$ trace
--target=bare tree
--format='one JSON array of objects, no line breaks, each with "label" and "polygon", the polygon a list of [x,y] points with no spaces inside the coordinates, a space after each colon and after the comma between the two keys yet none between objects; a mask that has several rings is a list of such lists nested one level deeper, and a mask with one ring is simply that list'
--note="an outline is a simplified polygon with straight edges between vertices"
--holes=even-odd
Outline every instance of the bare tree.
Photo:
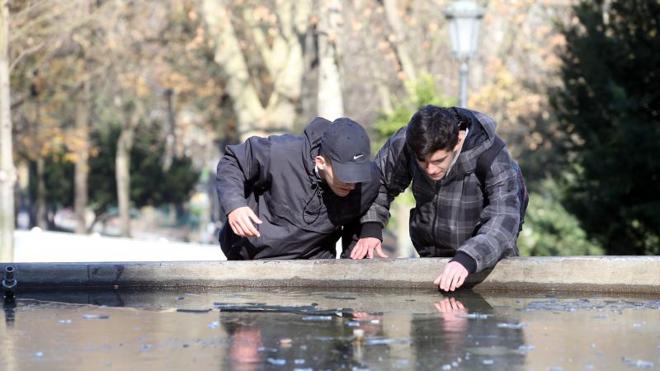
[{"label": "bare tree", "polygon": [[9,34],[9,23],[10,17],[8,0],[0,0],[0,261],[9,262],[14,260],[13,251],[14,214],[14,196],[15,170],[13,162],[12,130],[10,106],[9,56],[8,52]]},{"label": "bare tree", "polygon": [[[75,157],[74,180],[74,208],[76,223],[75,232],[79,234],[87,234],[87,221],[86,214],[89,198],[88,186],[89,172],[91,116],[92,102],[92,95],[90,66],[96,59],[92,56],[97,51],[91,49],[99,43],[91,37],[92,32],[87,32],[86,38],[81,37],[75,38],[81,50],[80,54],[82,59],[81,68],[80,88],[78,90],[78,100],[75,113],[75,131],[74,135],[76,145],[74,149]],[[83,0],[79,9],[80,17],[92,19],[95,10],[90,0]],[[94,22],[90,22],[89,27],[94,27],[94,23],[99,23],[97,18]]]},{"label": "bare tree", "polygon": [[[302,37],[307,31],[311,5],[310,1],[278,1],[276,7],[272,8],[262,5],[230,7],[226,1],[212,0],[203,0],[203,11],[209,32],[215,43],[215,60],[222,69],[226,83],[226,92],[231,98],[234,112],[237,117],[240,137],[244,139],[253,135],[263,135],[268,133],[290,131],[295,120],[297,107],[300,98],[304,67]],[[250,65],[249,61],[259,60],[258,67]]]},{"label": "bare tree", "polygon": [[130,155],[134,140],[135,131],[139,122],[141,114],[137,108],[129,109],[125,107],[125,117],[122,123],[122,128],[117,145],[117,149],[115,161],[115,171],[117,187],[117,193],[120,222],[120,230],[121,236],[127,237],[131,236],[130,211]]},{"label": "bare tree", "polygon": [[402,72],[404,73],[404,78],[414,81],[417,77],[416,69],[408,50],[404,29],[401,18],[401,12],[396,0],[383,0],[383,5],[388,23],[392,31],[386,39],[390,44],[395,53]]},{"label": "bare tree", "polygon": [[341,84],[341,77],[339,67],[340,50],[339,45],[339,34],[341,33],[343,24],[342,11],[342,3],[338,0],[321,0],[318,33],[319,76],[318,77],[318,115],[327,119],[332,120],[344,116],[344,111]]},{"label": "bare tree", "polygon": [[77,140],[77,144],[75,160],[74,181],[75,196],[74,197],[74,207],[76,222],[75,232],[79,234],[87,233],[87,227],[86,212],[89,198],[88,191],[90,143],[89,137],[90,129],[90,106],[91,100],[90,85],[90,81],[84,81],[81,90],[79,94],[80,98],[76,106],[75,127],[75,136]]}]

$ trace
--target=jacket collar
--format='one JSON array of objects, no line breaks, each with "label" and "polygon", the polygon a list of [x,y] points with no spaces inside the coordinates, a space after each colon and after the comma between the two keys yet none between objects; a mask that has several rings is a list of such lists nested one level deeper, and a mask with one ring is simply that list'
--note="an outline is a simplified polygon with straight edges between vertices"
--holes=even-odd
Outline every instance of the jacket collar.
[{"label": "jacket collar", "polygon": [[479,112],[455,107],[454,109],[461,119],[466,121],[467,126],[469,130],[462,149],[450,173],[440,183],[445,183],[457,178],[463,177],[467,174],[475,171],[476,167],[477,158],[493,144],[495,135],[495,123],[493,119]]},{"label": "jacket collar", "polygon": [[328,120],[320,117],[316,117],[308,124],[304,130],[304,142],[302,155],[306,171],[311,177],[316,178],[314,170],[314,159],[319,153],[322,134],[332,123]]}]

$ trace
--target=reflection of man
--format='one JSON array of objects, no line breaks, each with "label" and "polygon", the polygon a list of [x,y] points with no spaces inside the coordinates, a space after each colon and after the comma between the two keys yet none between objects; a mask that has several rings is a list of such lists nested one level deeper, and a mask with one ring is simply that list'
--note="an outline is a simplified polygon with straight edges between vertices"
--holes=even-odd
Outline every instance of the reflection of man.
[{"label": "reflection of man", "polygon": [[228,360],[232,369],[249,370],[256,370],[259,365],[262,361],[261,356],[257,350],[262,345],[261,333],[260,329],[249,326],[240,326],[236,328],[230,327],[229,356]]},{"label": "reflection of man", "polygon": [[260,259],[335,258],[335,243],[343,235],[345,248],[360,231],[359,219],[366,211],[378,192],[377,168],[370,160],[370,143],[366,132],[359,124],[347,118],[339,118],[332,123],[322,118],[316,118],[305,129],[304,136],[282,135],[265,138],[253,137],[240,145],[229,145],[217,168],[217,191],[222,208],[228,212],[227,221],[220,235],[220,243],[223,251],[229,260]]},{"label": "reflection of man", "polygon": [[366,366],[355,359],[354,346],[351,340],[353,328],[346,326],[346,320],[341,318],[329,320],[310,321],[302,320],[303,315],[286,313],[225,313],[221,312],[219,322],[228,335],[226,356],[221,360],[220,369],[255,370],[269,369],[279,367],[283,369],[307,368],[320,369],[354,368],[364,369]]},{"label": "reflection of man", "polygon": [[[418,364],[423,365],[422,369],[440,369],[445,365],[460,362],[461,369],[481,369],[484,365],[481,360],[502,356],[506,357],[506,368],[498,360],[499,369],[519,369],[524,365],[525,355],[516,351],[524,342],[523,330],[514,330],[501,328],[496,325],[502,322],[512,322],[512,320],[499,315],[488,302],[479,294],[468,291],[449,297],[445,297],[433,303],[439,315],[431,318],[425,315],[413,316],[411,330],[418,360],[425,360]],[[471,353],[471,357],[466,358],[466,353]]]},{"label": "reflection of man", "polygon": [[392,200],[412,183],[412,191],[417,205],[410,213],[410,233],[413,244],[421,257],[453,257],[434,283],[444,290],[453,291],[462,285],[468,275],[494,266],[500,258],[518,254],[516,242],[527,198],[522,175],[516,162],[512,160],[504,144],[495,133],[495,122],[484,114],[465,109],[425,106],[413,115],[409,124],[392,136],[378,153],[376,162],[381,171],[381,187],[378,197],[363,219],[365,232],[351,253],[351,258],[358,259],[375,254],[381,255],[382,229],[389,217],[389,207]]}]

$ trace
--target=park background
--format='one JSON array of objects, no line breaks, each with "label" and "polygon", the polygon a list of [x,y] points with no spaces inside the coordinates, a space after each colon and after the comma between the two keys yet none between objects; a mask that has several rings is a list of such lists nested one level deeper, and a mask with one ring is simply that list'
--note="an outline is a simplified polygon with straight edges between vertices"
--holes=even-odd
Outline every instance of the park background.
[{"label": "park background", "polygon": [[[202,244],[221,257],[216,235],[224,220],[214,190],[215,168],[226,146],[256,134],[297,133],[314,117],[351,117],[369,129],[374,154],[390,133],[405,124],[421,104],[458,105],[460,62],[453,56],[445,12],[452,2],[441,0],[316,0],[312,1],[194,0],[142,1],[112,0],[0,0],[0,258],[10,261],[12,248],[19,241],[45,256],[57,256],[57,250],[80,241],[83,249],[99,248],[102,236],[115,237],[102,249],[125,248],[128,240],[151,241],[154,259],[168,246],[189,255]],[[522,167],[530,194],[530,202],[519,244],[522,255],[660,254],[660,161],[660,4],[655,0],[567,1],[490,0],[477,2],[484,10],[476,51],[469,61],[467,107],[492,115],[498,123],[497,129]],[[413,255],[406,227],[412,196],[397,199],[384,242],[400,256]]]}]

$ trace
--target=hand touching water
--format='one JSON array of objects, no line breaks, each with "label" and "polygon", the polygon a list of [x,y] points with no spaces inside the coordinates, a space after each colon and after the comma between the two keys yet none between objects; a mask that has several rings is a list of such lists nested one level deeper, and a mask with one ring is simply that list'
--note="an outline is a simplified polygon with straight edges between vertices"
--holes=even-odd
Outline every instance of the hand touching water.
[{"label": "hand touching water", "polygon": [[434,281],[434,285],[438,286],[441,290],[448,291],[454,291],[458,288],[461,287],[465,280],[468,275],[467,269],[461,264],[455,261],[450,261],[446,266],[444,270]]}]

